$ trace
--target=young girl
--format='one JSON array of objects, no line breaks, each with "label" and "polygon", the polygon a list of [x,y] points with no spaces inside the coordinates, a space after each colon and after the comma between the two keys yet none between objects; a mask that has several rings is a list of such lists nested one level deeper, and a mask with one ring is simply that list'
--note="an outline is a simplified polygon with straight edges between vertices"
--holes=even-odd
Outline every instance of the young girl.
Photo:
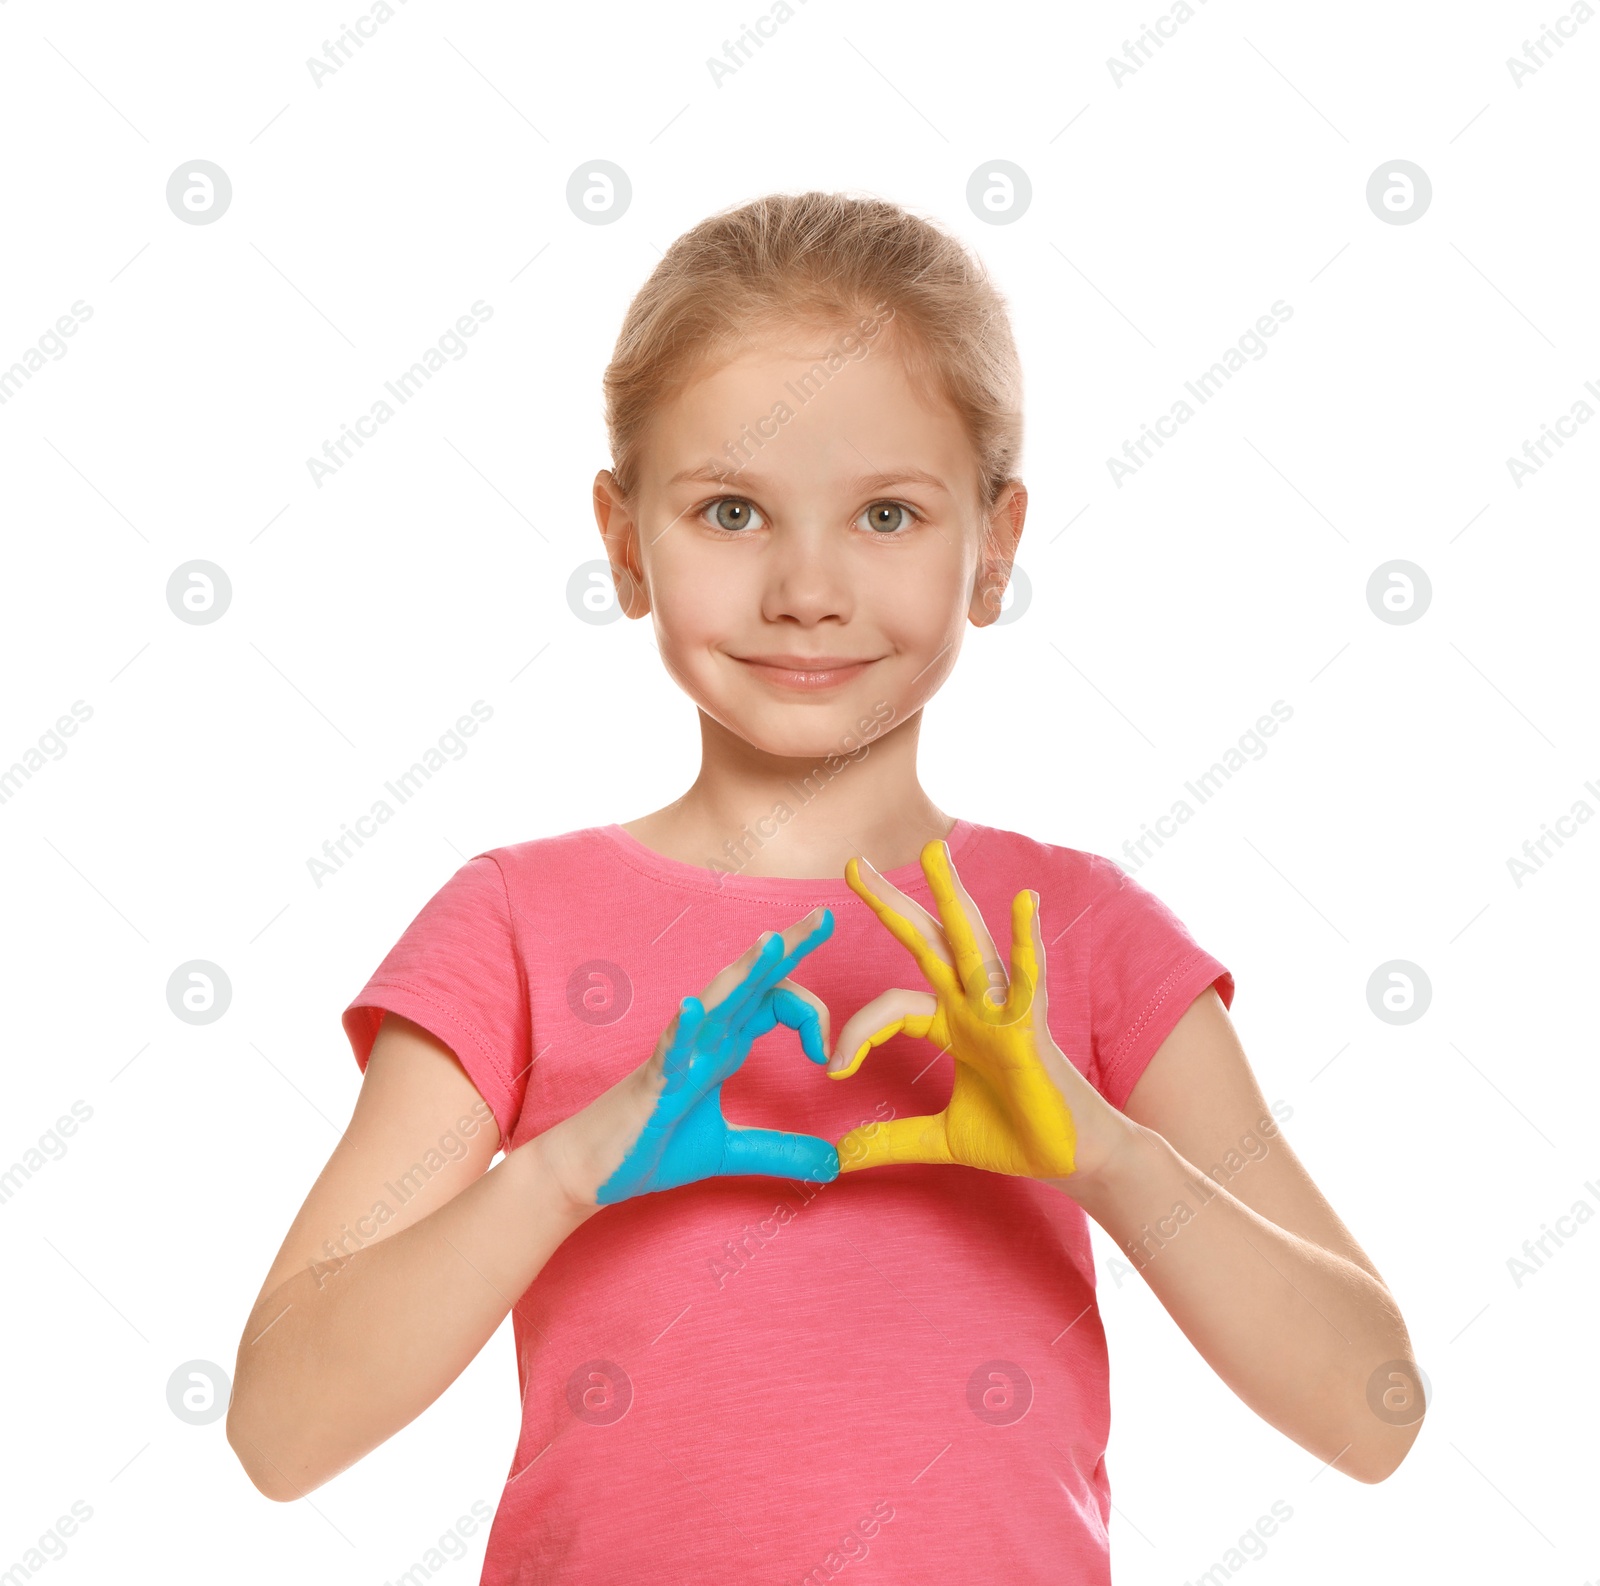
[{"label": "young girl", "polygon": [[[821,1581],[870,1556],[876,1581],[1108,1582],[1108,1367],[1086,1219],[1102,1224],[1227,1385],[1290,1439],[1359,1481],[1383,1480],[1407,1453],[1421,1414],[1395,1415],[1394,1383],[1415,1383],[1405,1325],[1384,1283],[1278,1132],[1229,1021],[1233,979],[1159,900],[1107,859],[943,813],[916,777],[920,713],[954,665],[965,627],[994,621],[1024,521],[1019,368],[1002,300],[958,241],[892,204],[814,193],[765,198],[705,221],[673,244],[631,306],[605,379],[613,465],[595,479],[595,508],[622,610],[652,620],[662,662],[699,709],[702,769],[683,797],[648,815],[475,855],[432,897],[342,1016],[364,1078],[352,1120],[272,1263],[241,1340],[227,1435],[253,1482],[274,1500],[304,1496],[429,1406],[512,1312],[522,1396],[522,1431],[487,1543],[483,1582]],[[1026,691],[977,725],[973,741],[1025,773],[1041,715]]]}]

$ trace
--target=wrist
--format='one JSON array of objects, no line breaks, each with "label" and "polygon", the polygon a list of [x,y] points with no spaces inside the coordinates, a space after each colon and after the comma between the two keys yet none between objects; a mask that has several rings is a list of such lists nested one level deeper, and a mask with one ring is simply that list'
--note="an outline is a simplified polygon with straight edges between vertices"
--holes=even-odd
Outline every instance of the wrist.
[{"label": "wrist", "polygon": [[1076,1170],[1070,1175],[1048,1181],[1083,1207],[1086,1213],[1103,1223],[1111,1209],[1137,1191],[1137,1187],[1148,1179],[1157,1156],[1165,1146],[1164,1138],[1107,1104],[1103,1127],[1097,1130],[1092,1153],[1080,1151]]},{"label": "wrist", "polygon": [[1082,1204],[1089,1198],[1102,1199],[1139,1172],[1137,1164],[1153,1132],[1143,1128],[1105,1098],[1071,1062],[1051,1038],[1039,1041],[1040,1057],[1072,1116],[1074,1136],[1074,1171],[1068,1176],[1046,1180]]},{"label": "wrist", "polygon": [[530,1194],[537,1198],[539,1204],[574,1229],[600,1209],[597,1197],[598,1184],[593,1181],[593,1173],[583,1173],[571,1135],[570,1120],[564,1120],[524,1143],[517,1151],[527,1153],[527,1167],[530,1180]]},{"label": "wrist", "polygon": [[580,1223],[600,1209],[599,1189],[616,1173],[652,1115],[666,1076],[659,1058],[653,1058],[625,1076],[582,1109],[550,1127],[527,1144],[537,1146],[545,1189],[566,1216]]}]

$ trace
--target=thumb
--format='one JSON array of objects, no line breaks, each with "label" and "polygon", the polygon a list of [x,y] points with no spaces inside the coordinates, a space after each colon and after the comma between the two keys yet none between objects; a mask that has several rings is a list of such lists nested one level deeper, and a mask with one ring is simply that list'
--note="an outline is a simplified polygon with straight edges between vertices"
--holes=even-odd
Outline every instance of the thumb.
[{"label": "thumb", "polygon": [[840,1157],[832,1143],[814,1136],[766,1129],[728,1126],[718,1176],[759,1175],[826,1183],[838,1178]]},{"label": "thumb", "polygon": [[848,1078],[857,1071],[870,1048],[880,1045],[901,1031],[918,1038],[927,1038],[938,1010],[938,999],[930,993],[894,988],[882,993],[852,1015],[842,1028],[827,1068],[830,1078]]}]

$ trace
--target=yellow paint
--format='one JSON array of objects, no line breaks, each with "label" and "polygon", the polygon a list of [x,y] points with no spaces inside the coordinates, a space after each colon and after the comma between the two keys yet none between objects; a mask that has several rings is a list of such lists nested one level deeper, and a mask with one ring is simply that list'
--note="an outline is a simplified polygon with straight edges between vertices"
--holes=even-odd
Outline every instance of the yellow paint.
[{"label": "yellow paint", "polygon": [[924,846],[920,858],[956,961],[953,969],[933,949],[913,923],[870,891],[853,856],[846,864],[845,879],[896,939],[912,953],[938,1001],[935,1013],[898,1019],[873,1032],[832,1079],[846,1079],[858,1070],[868,1051],[900,1032],[932,1042],[955,1062],[952,1095],[943,1113],[872,1123],[850,1131],[837,1143],[842,1172],[891,1163],[962,1164],[994,1172],[1041,1178],[1063,1177],[1073,1172],[1075,1132],[1070,1109],[1041,1059],[1039,1041],[1050,1039],[1044,1024],[1041,955],[1035,944],[1036,894],[1024,889],[1013,898],[1011,968],[1003,1005],[999,1001],[957,890],[945,843],[937,839]]}]

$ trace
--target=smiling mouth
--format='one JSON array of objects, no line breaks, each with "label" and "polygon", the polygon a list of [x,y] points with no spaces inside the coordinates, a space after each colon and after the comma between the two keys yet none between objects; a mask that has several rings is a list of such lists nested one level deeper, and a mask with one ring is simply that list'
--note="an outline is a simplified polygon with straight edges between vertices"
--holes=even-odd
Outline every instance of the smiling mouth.
[{"label": "smiling mouth", "polygon": [[829,689],[854,679],[881,658],[811,657],[784,654],[733,658],[750,669],[753,675],[768,683],[784,688],[804,691]]}]

